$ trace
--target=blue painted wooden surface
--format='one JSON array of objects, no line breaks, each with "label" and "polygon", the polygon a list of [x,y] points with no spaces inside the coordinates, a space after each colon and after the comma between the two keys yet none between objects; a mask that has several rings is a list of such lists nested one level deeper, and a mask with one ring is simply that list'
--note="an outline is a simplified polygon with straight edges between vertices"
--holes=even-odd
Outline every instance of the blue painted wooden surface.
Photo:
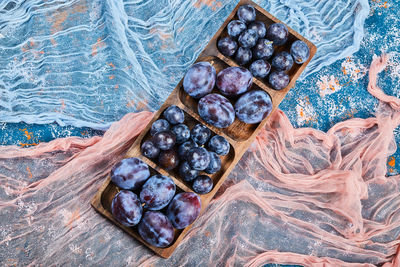
[{"label": "blue painted wooden surface", "polygon": [[[400,96],[400,48],[398,44],[400,40],[399,32],[400,26],[400,1],[392,1],[374,0],[370,2],[371,10],[365,24],[365,37],[361,44],[360,50],[349,58],[339,60],[316,73],[312,74],[302,81],[297,83],[296,87],[292,89],[279,107],[288,115],[294,127],[313,127],[325,131],[336,123],[352,117],[366,118],[374,115],[378,101],[368,93],[366,89],[368,81],[366,72],[374,54],[379,55],[384,51],[391,52],[392,58],[389,68],[380,75],[379,84],[389,95]],[[76,136],[89,137],[95,135],[101,135],[102,131],[96,131],[89,128],[83,128],[68,126],[61,127],[55,123],[44,125],[34,125],[22,123],[0,123],[0,144],[5,145],[15,144],[23,146],[28,146],[43,142],[47,142],[59,137]],[[392,175],[400,173],[400,149],[388,159],[388,174]],[[395,134],[397,143],[400,144],[400,129],[396,129]]]}]

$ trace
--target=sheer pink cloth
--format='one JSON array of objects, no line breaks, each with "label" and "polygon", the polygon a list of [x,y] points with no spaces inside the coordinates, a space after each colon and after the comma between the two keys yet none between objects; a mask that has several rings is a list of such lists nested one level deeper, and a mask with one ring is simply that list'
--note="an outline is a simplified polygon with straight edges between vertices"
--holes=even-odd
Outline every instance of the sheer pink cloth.
[{"label": "sheer pink cloth", "polygon": [[326,133],[310,128],[294,129],[283,112],[277,111],[226,181],[206,211],[198,220],[171,258],[162,260],[102,217],[91,208],[89,202],[105,178],[111,167],[121,158],[151,117],[151,113],[128,114],[108,130],[103,137],[59,139],[30,148],[21,149],[15,146],[0,147],[0,265],[49,265],[154,266],[261,266],[267,263],[300,264],[306,266],[373,266],[380,263],[386,266],[399,266],[400,202],[399,186],[400,177],[386,177],[386,159],[396,148],[392,131],[400,124],[399,99],[385,95],[376,85],[377,74],[386,66],[387,57],[374,59],[371,66],[368,90],[382,102],[375,118],[353,119],[339,123]]}]

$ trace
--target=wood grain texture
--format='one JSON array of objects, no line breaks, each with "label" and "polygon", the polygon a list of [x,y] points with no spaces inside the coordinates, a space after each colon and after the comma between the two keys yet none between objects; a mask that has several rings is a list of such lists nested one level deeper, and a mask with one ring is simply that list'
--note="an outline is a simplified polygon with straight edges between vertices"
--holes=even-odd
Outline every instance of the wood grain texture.
[{"label": "wood grain texture", "polygon": [[[155,114],[153,118],[142,132],[137,138],[125,157],[138,157],[149,165],[152,175],[157,173],[171,177],[174,181],[177,187],[177,192],[193,192],[189,183],[184,182],[174,171],[168,171],[159,167],[155,162],[141,155],[140,146],[149,136],[149,130],[153,122],[161,117],[164,110],[171,105],[175,105],[181,108],[185,113],[185,122],[190,128],[196,124],[201,123],[205,125],[215,134],[221,135],[227,139],[231,146],[231,150],[229,154],[221,158],[222,162],[222,167],[220,171],[210,176],[213,180],[214,184],[213,190],[209,193],[204,195],[200,195],[202,206],[201,215],[207,206],[231,171],[258,134],[259,130],[265,126],[269,117],[268,117],[258,124],[251,125],[243,123],[236,119],[232,125],[224,129],[217,128],[204,122],[197,113],[197,101],[185,93],[182,87],[183,78],[159,110]],[[97,211],[162,257],[168,258],[179,244],[191,227],[191,225],[182,230],[176,230],[175,235],[175,239],[169,247],[165,248],[159,248],[149,245],[138,235],[136,227],[126,227],[117,222],[113,217],[110,211],[110,207],[112,199],[119,190],[111,181],[109,176],[106,182],[98,191],[92,200],[91,204]],[[233,60],[222,55],[218,50],[216,45],[219,38],[227,35],[226,26],[232,19],[236,19],[236,13],[239,6],[246,4],[250,4],[255,7],[257,15],[256,19],[264,22],[267,26],[275,22],[283,23],[251,1],[247,0],[241,0],[231,13],[199,56],[196,61],[209,61],[215,68],[217,73],[224,68],[231,66],[238,66]],[[315,54],[316,50],[316,46],[306,39],[289,27],[288,27],[290,35],[287,44],[277,49],[276,51],[284,50],[289,51],[291,43],[296,40],[302,40],[310,47],[310,57],[307,62],[301,65],[294,64],[293,68],[289,71],[290,81],[289,85],[283,90],[277,91],[271,88],[265,80],[254,78],[251,90],[257,89],[266,91],[271,97],[273,105],[272,112],[274,112],[290,89],[293,87],[297,79]]]}]

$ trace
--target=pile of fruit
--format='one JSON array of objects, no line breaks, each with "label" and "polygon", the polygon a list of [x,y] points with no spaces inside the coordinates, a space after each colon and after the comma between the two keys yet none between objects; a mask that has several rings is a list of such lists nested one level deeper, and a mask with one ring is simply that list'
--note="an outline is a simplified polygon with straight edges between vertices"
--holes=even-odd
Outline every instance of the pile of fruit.
[{"label": "pile of fruit", "polygon": [[[269,95],[265,91],[259,90],[255,90],[249,91],[253,82],[253,77],[249,70],[241,67],[229,67],[220,71],[217,75],[214,67],[208,62],[198,62],[190,67],[183,80],[183,87],[185,92],[193,98],[198,99],[198,113],[204,121],[218,128],[225,128],[231,125],[234,121],[236,116],[241,121],[248,124],[255,124],[260,122],[269,115],[272,109],[272,101]],[[215,85],[218,89],[220,93],[212,93]],[[229,99],[233,100],[237,100],[234,107]]]},{"label": "pile of fruit", "polygon": [[179,107],[172,105],[167,108],[163,113],[164,119],[159,119],[153,122],[150,129],[150,134],[152,137],[142,143],[141,148],[141,152],[144,156],[157,162],[163,168],[169,170],[177,169],[180,177],[187,182],[192,182],[192,187],[195,192],[201,194],[207,194],[213,189],[213,180],[205,174],[212,174],[218,172],[221,168],[221,160],[219,156],[224,156],[228,154],[230,149],[230,144],[224,137],[217,135],[212,136],[212,132],[205,126],[201,124],[196,124],[191,130],[185,123],[185,117],[184,113]]},{"label": "pile of fruit", "polygon": [[115,219],[123,225],[130,227],[138,225],[137,230],[140,236],[148,243],[157,247],[167,247],[174,241],[174,228],[178,229],[182,229],[193,223],[200,213],[201,207],[200,197],[196,194],[192,192],[185,192],[176,194],[176,186],[174,182],[171,178],[158,174],[150,177],[150,171],[148,165],[138,158],[127,158],[122,160],[113,167],[111,173],[111,181],[121,189],[113,198],[111,206],[111,211]]},{"label": "pile of fruit", "polygon": [[138,158],[129,158],[121,160],[111,170],[111,181],[121,189],[113,198],[111,206],[111,211],[115,219],[125,226],[131,227],[137,225],[137,230],[140,236],[148,243],[157,247],[167,247],[174,241],[174,229],[183,229],[195,221],[201,211],[201,200],[197,194],[207,194],[213,189],[213,180],[203,173],[212,174],[218,172],[222,166],[220,157],[228,154],[230,150],[230,144],[224,137],[213,134],[208,128],[201,124],[196,124],[191,130],[185,123],[185,113],[178,107],[172,104],[163,113],[163,117],[153,122],[149,132],[152,137],[141,144],[141,153],[146,157],[156,161],[162,167],[168,170],[178,169],[178,173],[185,182],[192,182],[192,188],[196,193],[190,192],[176,193],[176,186],[173,180],[169,177],[158,174],[151,176],[149,166]]},{"label": "pile of fruit", "polygon": [[271,87],[276,90],[283,90],[289,83],[290,79],[287,73],[292,67],[294,63],[301,64],[307,61],[310,54],[310,50],[306,43],[300,40],[293,41],[290,47],[290,51],[281,51],[274,54],[276,48],[286,44],[290,33],[284,24],[278,23],[271,24],[267,28],[263,22],[256,20],[256,10],[250,5],[244,5],[239,7],[237,14],[238,20],[232,20],[227,26],[227,30],[228,36],[219,39],[217,45],[220,52],[227,57],[232,57],[236,63],[242,66],[247,66],[254,77],[263,79],[268,77],[268,81]]},{"label": "pile of fruit", "polygon": [[[178,175],[183,181],[190,183],[194,192],[177,192],[177,188],[172,178],[159,174],[151,175],[149,166],[139,158],[126,158],[117,163],[111,170],[111,181],[120,189],[111,202],[111,212],[116,220],[123,225],[136,228],[140,236],[150,245],[163,248],[169,246],[175,239],[175,229],[182,229],[192,224],[201,212],[201,200],[198,194],[206,194],[212,191],[214,185],[210,175],[221,171],[221,158],[229,154],[231,144],[222,136],[213,134],[205,125],[197,123],[191,128],[187,125],[193,125],[192,121],[185,121],[185,112],[177,106],[171,104],[151,126],[147,139],[142,142],[140,149],[143,156],[149,158],[161,167]],[[267,117],[272,109],[272,101],[268,93],[259,89],[251,89],[253,82],[253,76],[259,78],[268,78],[269,85],[276,90],[281,90],[288,86],[290,78],[287,73],[295,63],[301,64],[308,60],[310,52],[307,44],[299,40],[292,43],[289,51],[282,51],[282,46],[287,42],[289,35],[287,27],[279,23],[270,24],[268,29],[262,21],[256,21],[256,11],[251,5],[242,5],[237,12],[238,20],[232,20],[227,27],[228,36],[219,39],[217,45],[220,52],[225,56],[232,57],[241,67],[228,67],[217,72],[213,65],[208,62],[199,62],[191,66],[183,80],[183,89],[191,97],[197,100],[197,110],[199,115],[205,122],[218,128],[227,128],[237,119],[246,124],[257,124]]]}]

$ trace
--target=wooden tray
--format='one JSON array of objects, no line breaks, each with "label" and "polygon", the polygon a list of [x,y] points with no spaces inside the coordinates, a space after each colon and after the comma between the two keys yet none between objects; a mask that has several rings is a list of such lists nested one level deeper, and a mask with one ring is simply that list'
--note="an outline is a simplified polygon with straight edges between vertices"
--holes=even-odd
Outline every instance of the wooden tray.
[{"label": "wooden tray", "polygon": [[[264,119],[261,123],[252,125],[243,123],[236,119],[232,125],[224,129],[220,129],[206,123],[201,119],[197,113],[197,104],[198,100],[192,98],[184,91],[182,86],[183,78],[159,110],[155,114],[153,118],[142,133],[137,138],[132,146],[127,153],[125,157],[138,157],[149,165],[152,175],[157,173],[171,177],[177,186],[177,193],[184,191],[189,192],[193,192],[190,185],[182,180],[174,171],[168,171],[157,166],[155,162],[143,156],[140,151],[140,147],[143,141],[147,140],[151,124],[162,116],[162,112],[171,105],[175,105],[181,108],[185,114],[185,122],[190,128],[197,123],[201,123],[205,125],[215,134],[221,135],[227,139],[231,146],[229,154],[221,158],[222,163],[222,167],[220,171],[210,176],[213,180],[214,184],[213,190],[209,193],[204,195],[200,195],[202,204],[201,215],[215,194],[231,171],[257,135],[260,129],[264,127],[268,119]],[[181,230],[176,230],[175,235],[175,239],[169,247],[165,248],[158,248],[150,245],[143,240],[137,232],[136,227],[127,227],[120,224],[113,217],[110,211],[111,202],[118,190],[117,186],[112,183],[109,176],[106,182],[98,191],[92,200],[91,204],[95,209],[129,234],[137,239],[156,253],[163,257],[168,258],[179,244],[191,227],[191,225]],[[222,55],[218,50],[216,45],[219,38],[227,35],[226,26],[232,20],[237,18],[236,13],[239,6],[246,4],[251,4],[256,10],[257,15],[256,19],[264,22],[267,26],[280,21],[251,1],[247,0],[241,0],[228,17],[206,47],[199,56],[196,61],[209,61],[215,68],[217,73],[224,68],[231,66],[238,66],[233,60]],[[275,51],[285,50],[289,52],[291,43],[296,40],[302,40],[310,47],[310,59],[301,65],[294,64],[289,73],[290,79],[289,85],[285,89],[278,91],[272,89],[265,80],[254,78],[251,90],[258,89],[266,91],[271,97],[273,105],[272,113],[279,105],[282,100],[288,92],[294,85],[297,79],[316,52],[316,46],[289,27],[288,26],[290,36],[286,44]]]}]

